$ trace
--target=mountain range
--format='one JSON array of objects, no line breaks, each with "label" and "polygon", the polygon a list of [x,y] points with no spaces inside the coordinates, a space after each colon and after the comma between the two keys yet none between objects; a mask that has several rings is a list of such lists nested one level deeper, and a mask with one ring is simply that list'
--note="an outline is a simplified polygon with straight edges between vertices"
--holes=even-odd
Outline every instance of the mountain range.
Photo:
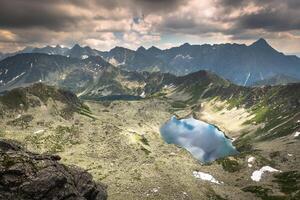
[{"label": "mountain range", "polygon": [[[178,47],[163,50],[153,46],[149,48],[139,47],[136,51],[121,47],[116,47],[108,51],[101,51],[87,47],[82,47],[77,44],[70,48],[63,47],[59,45],[54,47],[48,46],[41,48],[27,48],[21,51],[11,54],[0,54],[0,59],[4,59],[11,56],[24,53],[28,53],[32,54],[37,53],[47,54],[52,56],[59,55],[71,58],[76,58],[78,64],[83,62],[79,60],[84,60],[90,57],[99,56],[107,62],[123,70],[130,71],[141,71],[170,73],[178,76],[187,74],[201,70],[205,70],[210,71],[236,84],[247,86],[256,85],[256,81],[260,84],[268,80],[274,81],[265,83],[274,84],[291,80],[298,80],[300,76],[300,59],[296,56],[285,55],[279,52],[270,46],[265,39],[260,39],[250,45],[240,44],[190,45],[186,43]],[[1,61],[0,66],[0,71],[3,66]],[[288,79],[285,77],[291,77]]]},{"label": "mountain range", "polygon": [[107,96],[145,96],[158,90],[166,84],[176,77],[174,75],[157,72],[156,73],[128,71],[122,69],[114,66],[107,62],[99,56],[91,56],[85,59],[72,58],[59,55],[50,55],[38,53],[26,53],[24,54],[19,54],[5,59],[0,62],[0,92],[27,85],[38,82],[43,82],[50,85],[55,85],[73,92],[82,97],[91,98],[99,98]]}]

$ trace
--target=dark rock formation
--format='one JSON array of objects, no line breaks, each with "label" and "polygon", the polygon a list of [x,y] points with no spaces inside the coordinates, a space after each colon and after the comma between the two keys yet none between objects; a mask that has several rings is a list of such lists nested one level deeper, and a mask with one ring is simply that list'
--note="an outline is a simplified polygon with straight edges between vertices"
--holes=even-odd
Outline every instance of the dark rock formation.
[{"label": "dark rock formation", "polygon": [[90,174],[77,167],[68,167],[59,163],[60,157],[52,155],[45,155],[35,154],[27,151],[19,145],[12,141],[4,140],[0,140],[0,199],[15,200],[38,200],[43,199],[60,200],[86,200],[106,200],[107,198],[106,188],[103,184],[94,182]]}]

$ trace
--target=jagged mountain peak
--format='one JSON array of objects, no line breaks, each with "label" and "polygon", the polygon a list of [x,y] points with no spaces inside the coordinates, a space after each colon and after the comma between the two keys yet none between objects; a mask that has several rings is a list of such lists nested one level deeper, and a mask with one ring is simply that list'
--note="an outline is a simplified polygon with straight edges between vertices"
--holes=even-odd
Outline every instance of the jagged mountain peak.
[{"label": "jagged mountain peak", "polygon": [[141,46],[136,50],[139,51],[146,51],[145,47]]},{"label": "jagged mountain peak", "polygon": [[271,47],[268,43],[264,38],[261,38],[259,39],[250,45],[250,46],[255,47]]},{"label": "jagged mountain peak", "polygon": [[184,76],[181,76],[176,79],[176,83],[179,84],[189,85],[192,84],[200,84],[198,83],[209,85],[210,83],[217,84],[226,85],[230,84],[230,82],[226,80],[211,72],[203,70],[199,70],[201,71],[194,72]]},{"label": "jagged mountain peak", "polygon": [[151,46],[151,47],[147,49],[147,53],[148,53],[153,56],[156,56],[160,54],[163,50],[160,49],[154,46]]},{"label": "jagged mountain peak", "polygon": [[120,49],[124,50],[127,49],[127,48],[119,46],[115,46],[115,47],[110,50],[110,51],[115,50],[119,50]]},{"label": "jagged mountain peak", "polygon": [[159,48],[155,46],[150,46],[152,47],[148,48],[148,51],[157,50],[161,51],[161,49],[159,49]]},{"label": "jagged mountain peak", "polygon": [[92,48],[88,46],[84,46],[83,48],[87,50],[92,50]]},{"label": "jagged mountain peak", "polygon": [[31,51],[35,48],[31,46],[27,46],[29,47],[26,47],[22,50],[19,52],[28,53],[33,52]]},{"label": "jagged mountain peak", "polygon": [[187,43],[182,44],[180,47],[188,47],[192,45],[188,43]]},{"label": "jagged mountain peak", "polygon": [[72,48],[73,49],[82,48],[79,44],[75,44]]},{"label": "jagged mountain peak", "polygon": [[109,51],[110,53],[117,52],[135,52],[132,50],[128,49],[124,47],[118,46],[115,47]]}]

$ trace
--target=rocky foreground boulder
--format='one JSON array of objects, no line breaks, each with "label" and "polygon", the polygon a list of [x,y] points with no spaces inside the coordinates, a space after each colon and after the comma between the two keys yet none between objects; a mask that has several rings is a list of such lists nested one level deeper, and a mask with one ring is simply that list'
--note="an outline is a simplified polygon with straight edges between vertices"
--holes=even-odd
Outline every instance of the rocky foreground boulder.
[{"label": "rocky foreground boulder", "polygon": [[29,152],[13,141],[0,139],[0,199],[13,200],[38,200],[42,199],[57,200],[106,200],[107,198],[106,188],[103,184],[94,182],[91,175],[78,167],[68,167],[59,163],[60,157],[52,155],[42,155]]}]

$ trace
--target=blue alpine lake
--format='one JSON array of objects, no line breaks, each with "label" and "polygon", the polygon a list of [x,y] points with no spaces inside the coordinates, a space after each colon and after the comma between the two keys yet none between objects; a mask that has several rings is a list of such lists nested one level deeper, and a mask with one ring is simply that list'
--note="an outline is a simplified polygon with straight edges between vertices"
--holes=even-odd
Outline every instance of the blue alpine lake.
[{"label": "blue alpine lake", "polygon": [[170,120],[165,123],[160,129],[161,135],[165,142],[169,144],[174,144],[186,149],[188,151],[199,161],[205,163],[211,162],[219,158],[225,157],[231,155],[239,153],[233,145],[231,140],[225,137],[225,134],[221,131],[215,126],[199,120],[194,119],[193,117],[185,119],[177,119],[174,115]]}]

